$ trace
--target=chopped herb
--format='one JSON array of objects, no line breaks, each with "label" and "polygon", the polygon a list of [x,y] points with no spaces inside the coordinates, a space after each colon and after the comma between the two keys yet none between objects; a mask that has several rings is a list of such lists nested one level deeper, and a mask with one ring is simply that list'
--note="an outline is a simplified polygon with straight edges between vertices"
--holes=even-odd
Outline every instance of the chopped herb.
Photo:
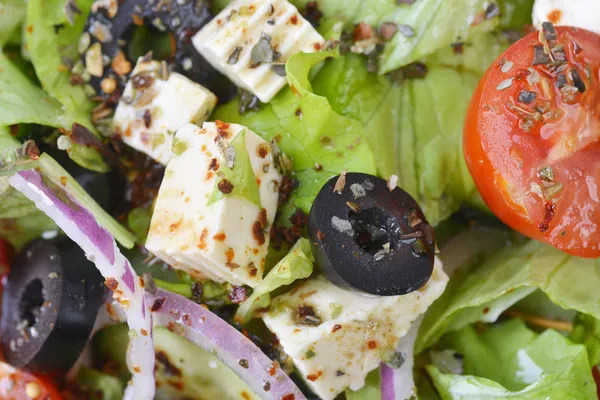
[{"label": "chopped herb", "polygon": [[383,40],[386,41],[390,41],[396,33],[398,30],[398,25],[392,22],[385,22],[380,25],[379,29],[379,33]]},{"label": "chopped herb", "polygon": [[569,75],[574,85],[580,93],[584,93],[586,89],[586,87],[577,69],[573,68],[569,71]]},{"label": "chopped herb", "polygon": [[538,171],[538,177],[543,180],[547,182],[554,182],[555,176],[554,178],[554,173],[551,167],[547,166],[545,167],[544,167]]},{"label": "chopped herb", "polygon": [[249,111],[256,111],[254,112],[260,111],[260,102],[258,98],[252,93],[248,91],[241,89],[240,94],[239,111],[242,116]]},{"label": "chopped herb", "polygon": [[338,318],[341,314],[343,309],[343,307],[341,304],[337,303],[330,303],[329,305],[329,309],[331,314],[331,318],[334,319]]},{"label": "chopped herb", "polygon": [[406,360],[406,356],[404,353],[396,351],[392,351],[394,352],[389,353],[383,360],[386,364],[392,368],[397,369],[401,367],[404,363]]},{"label": "chopped herb", "polygon": [[550,58],[546,53],[543,46],[541,45],[535,45],[533,48],[534,52],[533,61],[532,60],[532,65],[543,65],[548,64],[551,62]]},{"label": "chopped herb", "polygon": [[304,358],[309,359],[313,358],[316,354],[313,350],[314,349],[310,348],[306,351],[305,356],[306,357]]},{"label": "chopped herb", "polygon": [[546,188],[545,187],[544,194],[546,198],[546,199],[550,200],[552,199],[561,192],[564,187],[563,183],[557,182]]},{"label": "chopped herb", "polygon": [[242,47],[238,46],[237,46],[230,55],[227,61],[227,62],[229,65],[233,65],[237,63],[239,59],[239,57],[243,49]]},{"label": "chopped herb", "polygon": [[344,374],[346,373],[340,370],[336,370],[336,376],[338,377],[346,375]]},{"label": "chopped herb", "polygon": [[271,36],[263,32],[260,39],[252,49],[251,52],[251,59],[252,65],[258,65],[262,63],[272,63],[277,60],[280,56],[280,54],[274,50],[271,44]]},{"label": "chopped herb", "polygon": [[398,24],[397,27],[401,34],[406,37],[411,37],[415,36],[415,32],[414,32],[413,28],[408,25],[402,24]]},{"label": "chopped herb", "polygon": [[537,95],[535,92],[528,91],[524,90],[521,90],[518,95],[518,101],[525,104],[530,104],[536,99]]},{"label": "chopped herb", "polygon": [[146,128],[150,128],[152,120],[152,118],[151,113],[149,109],[147,109],[144,111],[143,118],[144,124]]},{"label": "chopped herb", "polygon": [[172,150],[173,153],[178,156],[182,155],[187,149],[188,148],[188,144],[184,141],[181,140],[177,138],[176,137],[173,141]]},{"label": "chopped herb", "polygon": [[557,33],[552,23],[547,21],[542,23],[542,30],[544,37],[548,42],[552,42],[558,39]]},{"label": "chopped herb", "polygon": [[298,307],[297,318],[297,323],[303,325],[316,326],[320,325],[322,321],[316,314],[313,308],[308,305],[302,304]]},{"label": "chopped herb", "polygon": [[556,87],[560,89],[562,89],[567,83],[566,76],[563,74],[558,74],[556,78]]},{"label": "chopped herb", "polygon": [[272,69],[275,73],[276,74],[281,77],[285,77],[286,75],[286,73],[285,64],[276,64],[272,66]]},{"label": "chopped herb", "polygon": [[491,3],[490,3],[486,9],[484,14],[484,18],[485,20],[489,20],[500,15],[500,9],[497,3],[493,2]]}]

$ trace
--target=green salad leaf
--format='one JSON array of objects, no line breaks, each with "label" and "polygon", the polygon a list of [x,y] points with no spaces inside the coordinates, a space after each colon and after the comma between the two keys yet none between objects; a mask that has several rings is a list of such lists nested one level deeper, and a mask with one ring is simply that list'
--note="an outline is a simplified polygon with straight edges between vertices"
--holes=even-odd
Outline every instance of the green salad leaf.
[{"label": "green salad leaf", "polygon": [[[53,221],[42,212],[28,199],[9,185],[7,176],[0,176],[0,236],[11,243],[14,247],[18,249],[31,240],[39,236],[45,231],[58,229]],[[7,128],[0,126],[0,153],[14,149],[20,146],[19,141],[12,137]]]},{"label": "green salad leaf", "polygon": [[93,104],[88,98],[84,91],[82,86],[73,86],[70,82],[70,68],[65,64],[65,60],[76,62],[79,58],[77,46],[91,7],[93,0],[78,0],[77,6],[82,12],[74,15],[72,25],[65,14],[65,0],[28,0],[26,24],[27,41],[30,58],[43,89],[51,96],[59,101],[68,110],[76,114],[78,121],[89,128],[94,128],[89,119]]},{"label": "green salad leaf", "polygon": [[596,389],[586,351],[584,346],[572,343],[556,331],[548,330],[539,335],[528,329],[522,321],[514,320],[497,326],[490,326],[482,333],[478,334],[472,326],[468,326],[457,332],[447,335],[443,343],[464,355],[464,375],[443,374],[434,366],[427,367],[434,384],[443,399],[459,400],[463,399],[476,400],[488,400],[509,398],[520,399],[537,399],[558,398],[587,399],[596,398]]},{"label": "green salad leaf", "polygon": [[490,4],[487,0],[420,0],[411,5],[399,6],[394,14],[389,18],[392,22],[410,26],[414,32],[414,36],[408,37],[401,34],[395,34],[391,42],[385,46],[380,65],[380,72],[385,73],[418,60],[450,44],[466,40],[471,34],[491,30],[496,27],[498,20],[497,15],[486,20],[486,11]]},{"label": "green salad leaf", "polygon": [[513,29],[523,32],[526,24],[531,24],[531,18],[534,2],[534,0],[498,0],[500,11],[500,28]]},{"label": "green salad leaf", "polygon": [[296,178],[299,182],[299,188],[294,191],[288,205],[282,212],[286,221],[296,207],[308,212],[317,193],[327,180],[347,169],[354,172],[376,174],[375,156],[366,139],[366,134],[360,122],[335,112],[328,99],[314,93],[308,77],[312,67],[334,54],[328,52],[308,53],[299,53],[291,57],[285,65],[290,88],[284,89],[268,104],[263,104],[259,112],[249,112],[243,116],[239,112],[239,101],[233,101],[217,108],[214,113],[213,118],[244,125],[268,141],[275,139],[283,152],[292,160]]},{"label": "green salad leaf", "polygon": [[600,292],[594,288],[600,287],[600,259],[583,259],[570,256],[550,246],[533,241],[529,241],[521,245],[508,246],[473,263],[473,267],[458,270],[444,293],[426,313],[416,345],[416,351],[419,352],[435,343],[445,332],[457,330],[477,321],[494,322],[502,312],[539,288],[556,304],[565,309],[573,309],[600,319]]},{"label": "green salad leaf", "polygon": [[[228,165],[224,165],[217,173],[219,177],[216,179],[215,186],[207,204],[210,205],[227,196],[237,196],[248,200],[261,208],[261,203],[259,190],[246,145],[246,128],[236,135],[229,145],[234,149],[235,158],[234,159],[234,164],[231,169]],[[217,187],[224,180],[229,181],[233,186],[231,193],[225,194]]]},{"label": "green salad leaf", "polygon": [[299,279],[307,278],[312,274],[314,258],[310,246],[310,241],[304,238],[300,238],[294,245],[289,252],[263,279],[255,288],[251,296],[241,304],[236,313],[236,320],[242,323],[247,323],[252,317],[252,311],[257,308],[256,303],[260,303],[260,307],[265,307],[269,304],[270,298],[270,293],[279,288],[290,284]]},{"label": "green salad leaf", "polygon": [[19,31],[25,15],[27,3],[23,0],[2,0],[0,3],[0,49],[14,35]]},{"label": "green salad leaf", "polygon": [[573,324],[573,329],[568,338],[574,343],[582,344],[586,346],[588,352],[588,356],[591,365],[596,365],[600,363],[600,320],[584,313],[578,313]]},{"label": "green salad leaf", "polygon": [[118,378],[101,372],[94,369],[83,366],[80,369],[77,375],[76,381],[80,388],[95,399],[102,400],[118,400],[122,399],[125,386],[124,382]]},{"label": "green salad leaf", "polygon": [[345,396],[347,400],[372,400],[381,399],[381,383],[380,378],[379,369],[376,369],[368,374],[365,380],[365,385],[360,389],[356,391],[353,391],[348,388],[345,392]]}]

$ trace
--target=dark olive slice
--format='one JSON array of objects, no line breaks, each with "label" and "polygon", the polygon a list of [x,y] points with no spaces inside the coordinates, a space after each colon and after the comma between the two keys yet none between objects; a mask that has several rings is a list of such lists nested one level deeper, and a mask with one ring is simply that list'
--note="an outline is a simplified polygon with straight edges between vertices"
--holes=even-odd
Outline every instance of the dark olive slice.
[{"label": "dark olive slice", "polygon": [[2,297],[2,315],[0,321],[0,342],[7,362],[16,367],[39,372],[63,373],[69,370],[87,343],[96,318],[97,313],[104,300],[105,290],[102,276],[77,245],[66,237],[60,237],[52,240],[36,240],[27,245],[14,259]]},{"label": "dark olive slice", "polygon": [[419,289],[430,279],[433,269],[435,248],[434,233],[417,203],[409,194],[397,187],[390,191],[386,181],[377,177],[361,173],[346,173],[344,185],[337,176],[328,181],[319,192],[312,206],[309,217],[309,233],[316,262],[331,282],[342,288],[382,296],[403,295]]}]

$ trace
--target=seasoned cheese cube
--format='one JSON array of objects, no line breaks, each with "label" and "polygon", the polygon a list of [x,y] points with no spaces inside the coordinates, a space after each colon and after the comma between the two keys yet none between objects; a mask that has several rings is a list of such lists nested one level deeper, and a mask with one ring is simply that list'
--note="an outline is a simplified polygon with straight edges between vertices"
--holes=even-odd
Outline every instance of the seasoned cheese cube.
[{"label": "seasoned cheese cube", "polygon": [[146,245],[150,251],[176,268],[181,269],[198,278],[208,278],[221,282],[226,281],[236,285],[245,284],[254,287],[262,278],[269,241],[269,228],[273,221],[277,208],[281,175],[275,165],[271,145],[244,126],[217,121],[204,124],[202,128],[192,124],[185,125],[177,131],[173,144],[173,155],[166,169],[156,202]]},{"label": "seasoned cheese cube", "polygon": [[120,100],[113,119],[113,130],[120,135],[125,143],[134,148],[147,154],[162,164],[166,164],[170,160],[173,136],[180,127],[191,122],[200,124],[206,120],[216,105],[218,99],[213,93],[196,83],[177,73],[168,73],[164,65],[157,61],[147,60],[140,57]]},{"label": "seasoned cheese cube", "polygon": [[402,296],[374,297],[340,289],[321,276],[308,280],[289,292],[273,299],[270,311],[263,316],[264,322],[271,331],[276,334],[287,355],[291,357],[296,367],[311,389],[323,400],[331,400],[347,388],[357,390],[364,386],[366,374],[380,365],[383,355],[394,351],[399,341],[409,330],[412,324],[444,291],[448,278],[444,272],[440,261],[436,259],[434,270],[429,282],[419,290]]},{"label": "seasoned cheese cube", "polygon": [[305,20],[294,6],[285,0],[239,0],[233,2],[191,39],[195,47],[214,67],[232,80],[236,85],[253,93],[264,103],[268,103],[286,83],[283,71],[283,64],[293,55],[302,51],[311,52],[319,50],[326,40]]},{"label": "seasoned cheese cube", "polygon": [[549,21],[556,25],[563,25],[576,27],[586,29],[600,34],[600,22],[597,17],[598,15],[594,10],[600,12],[600,2],[597,0],[536,0],[534,4],[532,17],[534,26],[538,29],[541,29],[542,22]]}]

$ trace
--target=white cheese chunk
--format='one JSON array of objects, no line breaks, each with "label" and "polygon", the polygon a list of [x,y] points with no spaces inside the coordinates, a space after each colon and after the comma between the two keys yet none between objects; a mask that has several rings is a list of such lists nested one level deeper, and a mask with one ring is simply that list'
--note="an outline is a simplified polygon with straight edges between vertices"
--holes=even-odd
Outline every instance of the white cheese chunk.
[{"label": "white cheese chunk", "polygon": [[[269,241],[268,231],[276,213],[279,195],[278,190],[281,176],[274,164],[271,145],[244,126],[217,121],[203,124],[202,128],[192,124],[184,125],[175,135],[172,158],[168,164],[157,198],[146,245],[150,251],[176,268],[181,269],[198,278],[206,277],[221,282],[226,281],[236,285],[245,284],[254,287],[262,278]],[[261,208],[250,199],[230,193],[211,203],[210,198],[218,189],[225,167],[241,168],[240,155],[235,153],[235,148],[230,144],[241,131],[245,131],[245,144],[257,184]],[[233,149],[233,156],[227,149]]]},{"label": "white cheese chunk", "polygon": [[[326,40],[305,20],[294,6],[285,0],[239,0],[231,3],[198,33],[192,39],[194,46],[205,57],[208,62],[239,86],[253,93],[264,103],[269,102],[286,83],[286,78],[277,74],[273,67],[275,63],[281,66],[293,55],[300,52],[313,52],[319,50]],[[252,60],[251,51],[263,37],[261,45],[265,45],[268,53],[273,54],[269,49],[269,43],[264,41],[267,36],[270,40],[270,49],[275,52],[275,59],[273,63],[265,62],[258,64]]]},{"label": "white cheese chunk", "polygon": [[598,18],[600,11],[600,1],[596,0],[536,0],[534,4],[532,17],[534,26],[540,30],[543,22],[549,21],[556,25],[561,25],[572,26],[589,30],[600,34],[600,21]]},{"label": "white cheese chunk", "polygon": [[127,84],[117,107],[113,120],[114,131],[121,136],[124,142],[135,149],[145,153],[162,164],[166,164],[170,160],[173,136],[180,127],[191,122],[200,124],[206,120],[216,105],[217,97],[211,92],[202,86],[177,73],[167,73],[166,68],[157,61],[146,61],[140,57]]},{"label": "white cheese chunk", "polygon": [[[366,374],[379,366],[383,355],[393,352],[399,341],[409,330],[412,324],[443,292],[448,280],[437,257],[431,279],[419,290],[403,296],[381,297],[372,297],[340,289],[321,276],[302,283],[290,292],[273,299],[271,311],[263,316],[264,323],[278,338],[285,351],[292,359],[296,367],[311,389],[323,400],[331,400],[347,388],[357,390],[364,386]],[[311,308],[320,323],[316,326],[302,324],[298,316],[301,306]]]}]

